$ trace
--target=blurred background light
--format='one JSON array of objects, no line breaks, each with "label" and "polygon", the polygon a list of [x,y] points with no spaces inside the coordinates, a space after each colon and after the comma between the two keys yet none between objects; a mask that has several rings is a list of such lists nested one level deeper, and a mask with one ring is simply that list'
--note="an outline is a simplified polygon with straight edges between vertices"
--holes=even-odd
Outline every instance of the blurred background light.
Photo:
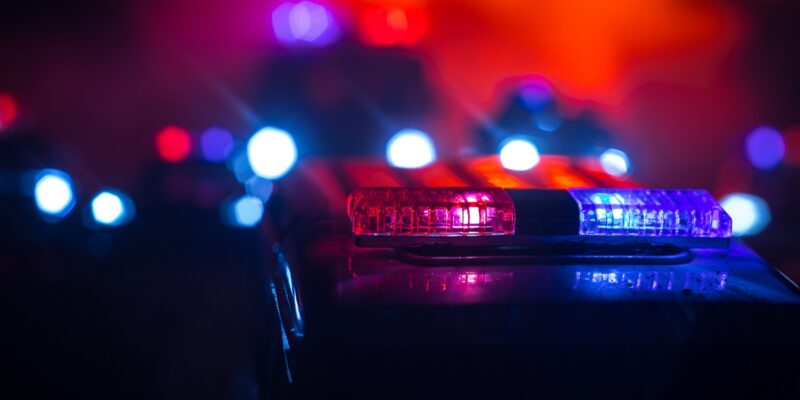
[{"label": "blurred background light", "polygon": [[231,154],[228,158],[226,164],[227,168],[233,173],[237,181],[241,183],[245,183],[255,175],[249,163],[246,146],[235,146],[235,147]]},{"label": "blurred background light", "polygon": [[36,178],[34,188],[34,198],[36,205],[40,212],[49,216],[58,217],[66,216],[71,210],[75,203],[75,199],[71,177],[64,172],[52,169],[48,169],[40,172]]},{"label": "blurred background light", "polygon": [[532,142],[527,139],[521,138],[516,138],[507,141],[501,145],[500,156],[500,160],[504,168],[511,170],[520,171],[529,170],[538,164],[540,160],[540,156],[537,148]]},{"label": "blurred background light", "polygon": [[426,34],[430,24],[430,19],[426,9],[422,7],[403,8],[397,7],[367,7],[361,14],[359,21],[359,27],[362,38],[366,43],[379,46],[410,45],[416,43]]},{"label": "blurred background light", "polygon": [[108,226],[120,226],[125,224],[131,220],[135,214],[135,210],[132,202],[128,196],[118,191],[112,190],[103,190],[92,199],[90,206],[92,217],[97,224]]},{"label": "blurred background light", "polygon": [[755,235],[761,232],[769,223],[771,219],[770,211],[766,202],[758,196],[744,193],[734,193],[724,197],[720,202],[721,206],[731,216],[733,234],[739,236]]},{"label": "blurred background light", "polygon": [[184,129],[177,126],[167,126],[157,133],[156,140],[156,147],[159,157],[163,160],[169,162],[180,162],[188,156],[192,147],[191,135]]},{"label": "blurred background light", "polygon": [[15,121],[17,114],[17,105],[13,97],[8,94],[4,93],[0,93],[0,130],[3,130],[7,128]]},{"label": "blurred background light", "polygon": [[602,153],[599,159],[603,170],[607,173],[614,176],[624,176],[629,172],[630,162],[627,154],[622,151],[615,149],[609,149]]},{"label": "blurred background light", "polygon": [[562,120],[560,116],[556,110],[552,108],[548,108],[537,112],[534,116],[535,123],[538,128],[543,131],[548,132],[553,132],[557,130],[562,124]]},{"label": "blurred background light", "polygon": [[226,206],[229,208],[225,213],[227,216],[227,224],[240,227],[252,227],[257,225],[263,218],[264,208],[262,201],[257,197],[246,195],[235,200]]},{"label": "blurred background light", "polygon": [[746,149],[748,158],[755,167],[761,169],[772,169],[780,163],[785,153],[785,145],[780,132],[772,127],[762,126],[756,128],[747,136],[746,143]]},{"label": "blurred background light", "polygon": [[292,137],[288,132],[272,127],[266,127],[256,132],[249,140],[247,146],[247,156],[250,166],[255,174],[263,178],[272,179],[277,179],[285,175],[292,167],[296,163],[297,157],[297,149],[294,141]]},{"label": "blurred background light", "polygon": [[519,86],[518,96],[525,107],[530,111],[538,112],[553,102],[553,89],[550,83],[543,77],[536,76],[525,79]]},{"label": "blurred background light", "polygon": [[200,138],[201,150],[204,158],[209,161],[214,162],[223,162],[231,152],[233,150],[234,142],[233,136],[229,130],[217,127],[211,127],[202,133]]},{"label": "blurred background light", "polygon": [[321,4],[309,1],[301,1],[299,2],[286,2],[277,7],[272,14],[272,24],[276,38],[281,42],[288,45],[297,44],[307,44],[321,46],[334,42],[339,36],[339,29],[330,10]]},{"label": "blurred background light", "polygon": [[436,158],[436,153],[434,144],[431,138],[425,133],[419,130],[413,129],[403,129],[390,138],[387,144],[386,152],[389,164],[395,167],[402,168],[420,168],[433,162]]},{"label": "blurred background light", "polygon": [[269,199],[272,193],[273,187],[273,183],[271,180],[262,178],[257,176],[252,176],[245,182],[245,186],[246,192],[249,196],[259,198],[262,202],[266,203]]}]

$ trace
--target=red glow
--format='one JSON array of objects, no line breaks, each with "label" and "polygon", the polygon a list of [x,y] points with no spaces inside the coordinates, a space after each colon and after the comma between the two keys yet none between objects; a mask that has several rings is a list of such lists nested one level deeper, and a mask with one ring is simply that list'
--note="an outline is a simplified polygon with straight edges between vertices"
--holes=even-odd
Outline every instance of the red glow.
[{"label": "red glow", "polygon": [[360,18],[360,30],[364,41],[370,44],[381,46],[404,45],[410,45],[419,41],[426,33],[430,24],[429,18],[426,10],[422,8],[377,7],[379,8],[368,8],[363,11]]},{"label": "red glow", "polygon": [[11,125],[16,118],[17,112],[17,107],[16,103],[12,97],[8,94],[0,93],[0,130],[4,129]]},{"label": "red glow", "polygon": [[788,130],[784,133],[784,141],[786,148],[786,152],[783,161],[787,166],[800,166],[800,125],[799,127],[795,127]]},{"label": "red glow", "polygon": [[156,146],[159,157],[168,162],[178,162],[187,157],[191,149],[192,145],[191,139],[189,133],[185,130],[176,126],[167,126],[158,133],[156,139]]},{"label": "red glow", "polygon": [[388,188],[364,188],[354,191],[348,198],[348,214],[351,218],[353,233],[357,235],[382,236],[440,236],[508,235],[514,233],[515,212],[513,203],[507,192],[496,188],[474,189],[440,188],[418,189]]}]

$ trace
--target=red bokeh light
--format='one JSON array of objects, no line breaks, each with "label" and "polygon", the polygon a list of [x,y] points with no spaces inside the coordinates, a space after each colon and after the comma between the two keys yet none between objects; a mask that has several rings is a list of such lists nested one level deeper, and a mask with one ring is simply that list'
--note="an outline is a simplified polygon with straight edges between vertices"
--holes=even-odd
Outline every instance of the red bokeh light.
[{"label": "red bokeh light", "polygon": [[404,45],[410,45],[419,41],[425,34],[429,28],[430,22],[426,9],[422,8],[376,7],[371,7],[364,10],[361,14],[359,27],[363,40],[369,44],[381,46]]},{"label": "red bokeh light", "polygon": [[190,135],[185,129],[175,126],[167,126],[160,131],[156,137],[156,149],[160,158],[169,162],[178,162],[186,158],[191,150],[192,144]]},{"label": "red bokeh light", "polygon": [[11,125],[16,118],[17,112],[17,107],[16,103],[13,98],[9,95],[4,93],[0,93],[0,130],[4,129]]}]

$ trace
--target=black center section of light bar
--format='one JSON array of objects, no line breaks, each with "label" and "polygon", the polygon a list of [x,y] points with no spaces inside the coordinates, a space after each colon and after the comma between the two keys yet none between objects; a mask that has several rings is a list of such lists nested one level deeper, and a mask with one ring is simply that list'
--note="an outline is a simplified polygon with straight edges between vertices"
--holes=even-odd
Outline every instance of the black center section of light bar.
[{"label": "black center section of light bar", "polygon": [[515,235],[520,236],[528,235],[537,236],[568,235],[579,235],[579,211],[578,204],[568,192],[563,190],[524,190],[506,189],[514,203],[516,216]]}]

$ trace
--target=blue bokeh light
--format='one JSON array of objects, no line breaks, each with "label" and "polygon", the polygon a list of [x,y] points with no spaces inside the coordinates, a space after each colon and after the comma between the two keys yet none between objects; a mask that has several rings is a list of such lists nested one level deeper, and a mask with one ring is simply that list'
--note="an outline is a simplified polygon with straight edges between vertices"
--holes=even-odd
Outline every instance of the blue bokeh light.
[{"label": "blue bokeh light", "polygon": [[234,141],[232,133],[225,129],[217,127],[211,127],[202,133],[200,138],[201,150],[204,158],[209,161],[214,162],[224,162],[233,149],[234,145]]},{"label": "blue bokeh light", "polygon": [[764,126],[760,126],[755,129],[747,136],[746,143],[746,149],[748,158],[755,167],[761,169],[771,169],[777,166],[783,158],[785,153],[785,144],[782,136],[780,132],[772,127]]},{"label": "blue bokeh light", "polygon": [[36,175],[34,187],[34,199],[37,207],[40,212],[48,216],[59,218],[66,216],[75,205],[75,197],[73,188],[72,179],[65,173],[61,171],[53,169],[46,169]]},{"label": "blue bokeh light", "polygon": [[228,216],[228,224],[235,226],[248,228],[256,226],[263,219],[264,210],[264,206],[261,200],[257,197],[246,195],[235,200],[228,205],[229,208],[226,213]]},{"label": "blue bokeh light", "polygon": [[548,106],[553,100],[553,88],[549,81],[542,77],[538,76],[533,76],[520,83],[518,95],[523,105],[530,111],[539,111]]},{"label": "blue bokeh light", "polygon": [[541,130],[547,132],[554,132],[561,126],[562,122],[561,116],[553,109],[546,109],[542,111],[535,114],[534,119],[536,126]]}]

